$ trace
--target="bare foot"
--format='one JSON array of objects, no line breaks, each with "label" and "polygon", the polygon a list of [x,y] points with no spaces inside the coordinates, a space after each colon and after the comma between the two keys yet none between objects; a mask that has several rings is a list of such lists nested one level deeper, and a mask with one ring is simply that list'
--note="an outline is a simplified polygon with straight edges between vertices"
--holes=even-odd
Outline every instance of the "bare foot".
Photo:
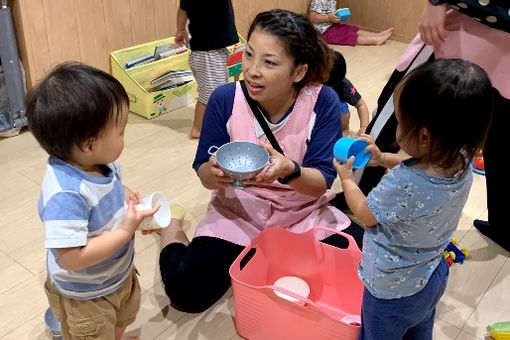
[{"label": "bare foot", "polygon": [[393,32],[387,32],[386,34],[382,35],[381,35],[375,39],[375,45],[379,46],[383,44],[391,37],[392,33]]},{"label": "bare foot", "polygon": [[391,37],[392,33],[393,35],[394,28],[392,27],[389,28],[383,31],[379,32],[379,36],[380,35],[384,36],[389,33]]}]

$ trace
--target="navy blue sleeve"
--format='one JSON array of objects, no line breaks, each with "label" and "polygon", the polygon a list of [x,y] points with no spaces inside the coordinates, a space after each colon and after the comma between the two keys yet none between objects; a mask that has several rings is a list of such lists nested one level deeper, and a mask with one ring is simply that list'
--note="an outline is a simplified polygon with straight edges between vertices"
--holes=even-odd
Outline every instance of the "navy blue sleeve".
[{"label": "navy blue sleeve", "polygon": [[361,98],[361,96],[357,90],[351,82],[346,78],[345,77],[342,81],[342,89],[343,95],[339,96],[342,101],[346,102],[351,105],[354,106],[358,103]]},{"label": "navy blue sleeve", "polygon": [[330,188],[337,174],[333,164],[333,147],[335,143],[341,136],[341,126],[339,113],[341,109],[341,103],[337,95],[333,89],[327,86],[323,86],[317,100],[314,110],[316,118],[315,124],[312,130],[310,139],[308,142],[308,147],[303,160],[303,166],[318,169],[324,175],[328,188]]},{"label": "navy blue sleeve", "polygon": [[228,83],[217,88],[211,95],[207,104],[204,115],[200,137],[194,161],[192,167],[197,171],[200,166],[209,160],[210,156],[208,149],[212,146],[219,147],[226,143],[230,142],[230,137],[228,133],[226,125],[232,113],[235,91],[235,83]]}]

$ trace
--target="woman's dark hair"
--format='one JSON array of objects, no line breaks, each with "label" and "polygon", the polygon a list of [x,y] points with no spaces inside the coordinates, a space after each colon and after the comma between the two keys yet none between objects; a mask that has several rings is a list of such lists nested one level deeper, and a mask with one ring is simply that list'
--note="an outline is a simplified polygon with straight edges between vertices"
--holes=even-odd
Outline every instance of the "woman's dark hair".
[{"label": "woman's dark hair", "polygon": [[328,47],[324,39],[320,33],[305,16],[287,10],[279,9],[273,9],[273,10],[262,12],[256,16],[249,29],[247,37],[249,40],[252,33],[257,29],[279,38],[282,42],[286,50],[294,59],[294,66],[296,67],[302,64],[308,64],[308,70],[304,78],[295,86],[299,89],[312,82],[323,83],[328,79],[331,65]]},{"label": "woman's dark hair", "polygon": [[79,147],[90,138],[99,136],[108,124],[119,122],[121,110],[129,105],[129,100],[126,92],[118,80],[107,73],[82,63],[68,62],[57,66],[34,87],[28,96],[27,115],[29,129],[41,146],[49,155],[68,160],[74,147]]},{"label": "woman's dark hair", "polygon": [[407,75],[397,87],[395,94],[395,110],[398,111],[402,134],[401,139],[413,138],[419,135],[420,128],[425,128],[430,135],[430,141],[429,154],[423,158],[440,167],[445,168],[451,167],[462,153],[467,158],[468,162],[465,166],[466,170],[470,161],[483,146],[491,120],[493,101],[493,91],[491,83],[485,71],[477,65],[461,59],[439,59],[420,66]]}]

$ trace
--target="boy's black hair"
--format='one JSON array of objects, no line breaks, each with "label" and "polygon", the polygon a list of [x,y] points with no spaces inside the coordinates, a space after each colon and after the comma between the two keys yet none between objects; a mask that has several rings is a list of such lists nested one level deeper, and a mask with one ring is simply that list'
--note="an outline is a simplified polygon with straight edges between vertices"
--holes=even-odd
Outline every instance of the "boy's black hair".
[{"label": "boy's black hair", "polygon": [[340,52],[334,50],[330,50],[330,53],[332,61],[332,68],[329,74],[329,77],[325,84],[331,87],[334,87],[340,84],[346,75],[346,62],[343,56]]},{"label": "boy's black hair", "polygon": [[419,66],[405,77],[397,87],[395,93],[395,110],[398,114],[402,133],[401,139],[412,139],[419,135],[420,129],[424,128],[428,131],[430,143],[429,152],[424,159],[442,168],[451,167],[462,153],[467,159],[468,163],[464,165],[466,170],[470,161],[483,146],[492,117],[493,95],[493,90],[490,79],[484,70],[476,64],[460,59],[439,59]]},{"label": "boy's black hair", "polygon": [[129,98],[121,83],[106,72],[84,64],[75,62],[66,62],[57,66],[36,85],[29,94],[26,113],[29,129],[41,146],[48,154],[69,161],[73,147],[81,147],[88,139],[99,136],[109,123],[118,123],[121,110],[129,105]]}]

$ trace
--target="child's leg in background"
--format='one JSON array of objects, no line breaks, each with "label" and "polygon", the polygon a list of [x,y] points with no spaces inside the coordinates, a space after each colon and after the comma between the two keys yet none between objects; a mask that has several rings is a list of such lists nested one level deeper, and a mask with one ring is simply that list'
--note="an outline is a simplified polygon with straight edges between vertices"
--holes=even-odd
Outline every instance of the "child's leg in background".
[{"label": "child's leg in background", "polygon": [[348,105],[344,102],[341,102],[341,111],[340,115],[341,123],[342,137],[347,137],[351,136],[350,130],[349,129],[350,117],[350,113]]},{"label": "child's leg in background", "polygon": [[372,32],[363,30],[359,30],[358,33],[358,38],[357,43],[360,45],[381,45],[385,43],[391,36],[393,32],[393,28],[389,28],[389,29],[379,32]]},{"label": "child's leg in background", "polygon": [[373,32],[362,30],[355,26],[339,23],[335,23],[326,30],[323,35],[327,43],[331,44],[352,46],[361,45],[382,45],[392,34],[394,29],[392,28],[379,32]]},{"label": "child's leg in background", "polygon": [[379,299],[372,296],[366,288],[364,292],[362,307],[362,326],[359,340],[366,340],[395,339],[431,340],[433,331],[434,319],[437,303],[445,291],[448,275],[448,268],[444,260],[442,260],[430,278],[426,286],[417,294],[399,299]]},{"label": "child's leg in background", "polygon": [[198,85],[198,99],[196,104],[193,125],[190,134],[191,138],[195,139],[199,138],[202,125],[203,117],[206,105],[211,94],[217,87],[227,82],[227,66],[228,50],[225,48],[208,51],[191,51],[189,58],[189,64]]},{"label": "child's leg in background", "polygon": [[352,136],[351,132],[349,128],[350,112],[348,111],[344,113],[342,113],[341,118],[342,136],[343,137],[350,137]]}]

